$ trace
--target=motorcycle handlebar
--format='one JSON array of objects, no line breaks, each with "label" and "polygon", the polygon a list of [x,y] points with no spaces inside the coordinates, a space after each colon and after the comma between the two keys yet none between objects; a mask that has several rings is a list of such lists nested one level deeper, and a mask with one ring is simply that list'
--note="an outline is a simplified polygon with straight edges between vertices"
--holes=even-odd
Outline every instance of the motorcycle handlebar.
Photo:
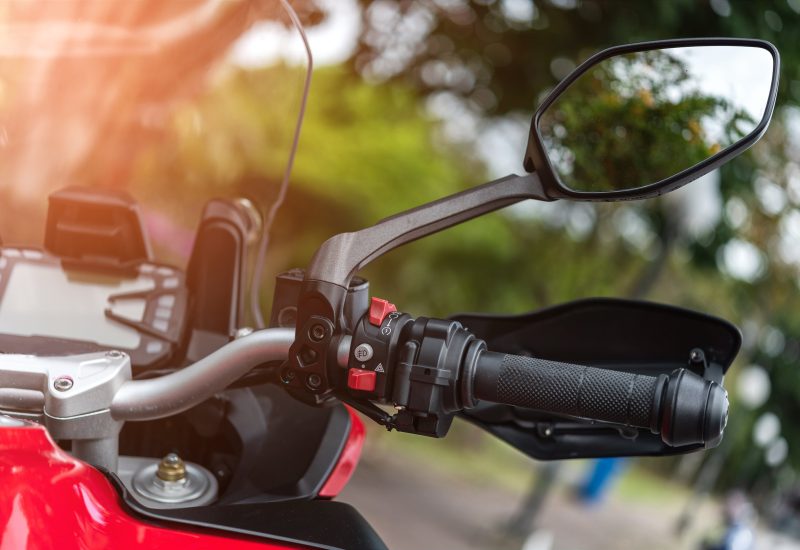
[{"label": "motorcycle handlebar", "polygon": [[478,356],[475,366],[473,381],[473,395],[478,399],[554,413],[648,429],[661,435],[663,441],[671,446],[697,445],[712,446],[719,441],[727,421],[728,407],[727,393],[719,384],[705,379],[685,369],[677,369],[668,376],[664,374],[657,377],[485,351]]},{"label": "motorcycle handlebar", "polygon": [[272,361],[285,360],[295,337],[295,330],[286,328],[272,328],[257,331],[229,343],[193,364],[170,374],[150,379],[125,381],[116,392],[111,403],[111,415],[118,420],[153,420],[180,413],[202,402],[240,378],[254,367]]},{"label": "motorcycle handlebar", "polygon": [[[659,434],[664,442],[672,446],[696,445],[713,446],[719,441],[727,421],[728,402],[727,393],[719,384],[705,379],[685,369],[677,369],[668,376],[664,374],[657,377],[492,352],[483,349],[472,364],[472,397],[465,402],[472,402],[473,398],[543,411],[647,429]],[[150,420],[167,417],[187,410],[222,390],[258,365],[286,358],[295,337],[294,329],[273,328],[257,331],[230,343],[188,367],[158,378],[125,381],[115,392],[110,409],[113,418],[120,420]],[[338,362],[345,365],[351,337],[345,337],[339,344]]]}]

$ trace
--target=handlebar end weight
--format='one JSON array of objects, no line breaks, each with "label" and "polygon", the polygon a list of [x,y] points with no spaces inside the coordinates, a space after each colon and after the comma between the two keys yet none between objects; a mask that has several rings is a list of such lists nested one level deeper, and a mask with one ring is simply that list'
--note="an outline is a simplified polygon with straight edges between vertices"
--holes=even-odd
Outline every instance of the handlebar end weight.
[{"label": "handlebar end weight", "polygon": [[727,422],[729,405],[727,392],[721,385],[703,378],[683,369],[678,369],[671,373],[667,382],[661,414],[662,422],[661,431],[662,441],[671,446],[680,446],[700,444],[707,448],[716,447],[721,440]]}]

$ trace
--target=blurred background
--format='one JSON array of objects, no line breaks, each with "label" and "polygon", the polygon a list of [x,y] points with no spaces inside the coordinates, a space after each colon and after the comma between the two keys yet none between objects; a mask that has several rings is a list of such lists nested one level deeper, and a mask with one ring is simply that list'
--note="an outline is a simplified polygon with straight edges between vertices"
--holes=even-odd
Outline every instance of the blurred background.
[{"label": "blurred background", "polygon": [[[535,463],[472,427],[457,422],[447,440],[426,440],[371,427],[363,463],[342,498],[357,505],[392,548],[514,548],[539,549],[700,548],[703,541],[721,541],[735,524],[747,525],[757,548],[800,548],[800,428],[794,422],[800,411],[800,24],[800,0],[673,0],[666,2],[595,0],[292,0],[307,29],[316,60],[310,98],[289,192],[273,228],[260,302],[269,312],[274,274],[306,263],[327,236],[368,226],[383,217],[512,172],[519,174],[531,115],[545,94],[584,59],[608,45],[672,37],[731,36],[769,39],[782,53],[781,80],[775,116],[766,137],[742,157],[671,195],[644,203],[522,203],[394,251],[364,271],[375,294],[416,315],[445,316],[464,311],[518,314],[583,296],[639,297],[693,308],[731,320],[743,330],[745,344],[727,380],[733,408],[724,443],[715,450],[683,457],[555,464]],[[41,243],[48,192],[72,183],[127,188],[142,204],[159,259],[184,265],[203,203],[213,196],[245,196],[262,205],[271,205],[278,195],[299,108],[306,64],[301,41],[277,1],[73,2],[11,0],[0,7],[0,20],[24,23],[0,28],[0,235],[5,243]],[[65,32],[63,26],[23,24],[40,21],[44,12],[52,18],[130,33]]]}]

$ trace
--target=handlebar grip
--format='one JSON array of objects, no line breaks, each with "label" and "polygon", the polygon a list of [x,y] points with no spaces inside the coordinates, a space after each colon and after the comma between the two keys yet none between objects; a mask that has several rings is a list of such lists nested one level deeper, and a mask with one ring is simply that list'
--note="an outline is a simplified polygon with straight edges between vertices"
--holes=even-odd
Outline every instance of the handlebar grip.
[{"label": "handlebar grip", "polygon": [[657,377],[577,365],[535,358],[484,352],[480,357],[474,380],[475,398],[549,412],[657,430],[659,405],[664,381]]},{"label": "handlebar grip", "polygon": [[685,369],[677,369],[669,375],[662,374],[657,377],[519,356],[483,351],[477,358],[472,376],[472,394],[478,399],[554,413],[648,429],[657,434],[670,446],[701,445],[708,447],[718,445],[727,422],[728,408],[727,393],[721,385],[701,377]]}]

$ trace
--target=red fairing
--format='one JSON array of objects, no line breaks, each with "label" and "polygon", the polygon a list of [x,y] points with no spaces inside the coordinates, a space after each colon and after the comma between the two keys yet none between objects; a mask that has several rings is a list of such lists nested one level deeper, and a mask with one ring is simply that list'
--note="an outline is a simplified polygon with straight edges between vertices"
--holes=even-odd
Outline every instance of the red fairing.
[{"label": "red fairing", "polygon": [[0,550],[45,549],[93,549],[111,548],[115,550],[168,548],[172,550],[186,549],[235,549],[288,550],[297,546],[279,546],[274,543],[206,530],[178,527],[174,530],[140,521],[126,514],[114,489],[102,474],[59,449],[41,426],[31,425],[23,427],[0,427]]},{"label": "red fairing", "polygon": [[361,455],[362,448],[365,438],[365,429],[361,420],[351,408],[347,407],[350,417],[351,425],[347,440],[337,463],[323,487],[320,491],[319,496],[326,498],[332,498],[338,495],[348,482],[355,470]]}]

